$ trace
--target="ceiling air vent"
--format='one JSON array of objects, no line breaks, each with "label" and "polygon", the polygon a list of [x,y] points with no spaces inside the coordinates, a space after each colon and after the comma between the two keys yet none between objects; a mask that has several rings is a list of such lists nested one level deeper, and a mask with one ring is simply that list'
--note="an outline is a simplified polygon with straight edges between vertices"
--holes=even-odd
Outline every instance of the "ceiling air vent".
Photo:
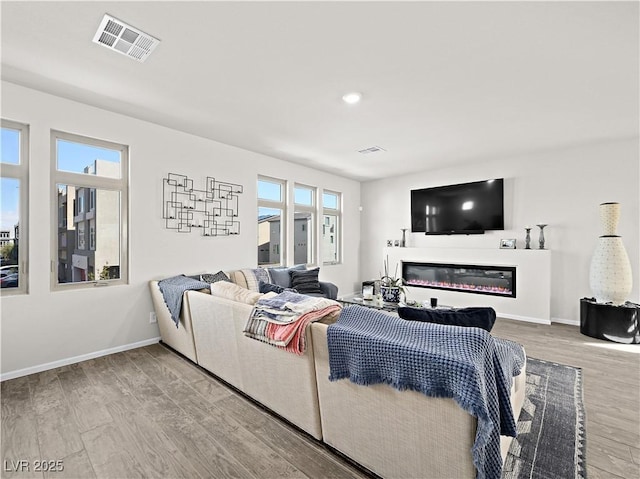
[{"label": "ceiling air vent", "polygon": [[387,151],[386,150],[378,146],[373,146],[365,149],[359,150],[358,151],[359,153],[363,154],[367,154],[381,152]]},{"label": "ceiling air vent", "polygon": [[116,52],[123,54],[140,62],[144,62],[159,43],[161,41],[150,35],[115,18],[105,14],[97,31],[93,39],[94,42]]}]

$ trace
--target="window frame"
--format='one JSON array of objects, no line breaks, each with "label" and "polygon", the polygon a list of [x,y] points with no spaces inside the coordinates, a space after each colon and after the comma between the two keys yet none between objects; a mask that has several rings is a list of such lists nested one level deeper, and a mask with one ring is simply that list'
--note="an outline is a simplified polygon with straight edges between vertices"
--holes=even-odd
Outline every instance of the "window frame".
[{"label": "window frame", "polygon": [[6,296],[28,294],[29,290],[29,214],[29,174],[30,158],[29,141],[30,128],[28,124],[18,122],[2,118],[0,122],[1,128],[5,129],[18,130],[20,139],[19,164],[0,163],[1,173],[0,178],[10,178],[18,180],[20,185],[18,212],[19,218],[18,223],[19,227],[18,274],[18,288],[0,288],[0,296]]},{"label": "window frame", "polygon": [[[295,217],[296,213],[311,213],[311,218],[309,224],[311,228],[311,231],[306,233],[310,243],[307,247],[308,255],[306,266],[313,266],[317,264],[317,246],[318,238],[316,232],[318,231],[317,226],[317,196],[318,188],[309,185],[298,183],[294,183],[293,188],[293,208],[294,236],[295,234]],[[296,203],[295,198],[295,192],[296,188],[306,189],[311,191],[311,205],[307,205]],[[295,238],[292,238],[294,243],[294,249],[295,247]],[[295,249],[294,251],[294,259],[295,257]]]},{"label": "window frame", "polygon": [[[337,231],[335,235],[334,242],[336,245],[336,259],[333,261],[324,261],[324,251],[320,251],[323,259],[323,265],[336,265],[342,263],[342,230],[343,226],[342,215],[342,201],[343,203],[342,193],[333,190],[323,189],[321,193],[322,207],[322,219],[321,223],[324,228],[324,223],[325,215],[336,216],[337,227]],[[324,195],[326,194],[335,195],[337,199],[336,202],[337,209],[326,207],[324,203]],[[323,232],[319,231],[319,239],[320,237],[324,248]]]},{"label": "window frame", "polygon": [[[258,220],[260,207],[278,209],[282,211],[280,222],[280,263],[268,263],[260,264],[258,256],[256,256],[256,265],[264,267],[270,267],[287,266],[287,261],[288,233],[287,224],[288,184],[287,180],[262,175],[258,175],[256,182],[256,195],[257,201],[256,216],[257,234],[256,241],[259,241],[259,225]],[[259,181],[279,184],[281,189],[281,200],[277,201],[264,199],[259,198]],[[260,245],[256,242],[256,247]],[[258,252],[256,248],[256,255]]]},{"label": "window frame", "polygon": [[[129,196],[129,146],[123,144],[56,130],[51,130],[50,186],[51,190],[51,234],[50,287],[52,291],[64,291],[91,288],[98,286],[117,285],[129,284]],[[120,192],[120,206],[119,210],[120,218],[120,277],[116,279],[100,280],[98,274],[94,271],[94,279],[80,282],[58,283],[58,268],[59,264],[58,251],[59,234],[58,227],[58,185],[72,186],[77,190],[83,188]],[[120,151],[120,178],[104,177],[83,173],[58,170],[57,140],[68,141],[113,150]],[[89,232],[85,230],[85,250],[90,251],[86,236]]]}]

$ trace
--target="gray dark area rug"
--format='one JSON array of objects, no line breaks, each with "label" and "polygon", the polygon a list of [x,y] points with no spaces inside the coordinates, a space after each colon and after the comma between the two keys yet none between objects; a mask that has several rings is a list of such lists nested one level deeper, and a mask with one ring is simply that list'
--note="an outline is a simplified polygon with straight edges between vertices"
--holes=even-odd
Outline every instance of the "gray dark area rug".
[{"label": "gray dark area rug", "polygon": [[528,357],[526,376],[526,398],[517,423],[518,436],[512,443],[503,470],[502,479],[586,479],[586,438],[581,369]]}]

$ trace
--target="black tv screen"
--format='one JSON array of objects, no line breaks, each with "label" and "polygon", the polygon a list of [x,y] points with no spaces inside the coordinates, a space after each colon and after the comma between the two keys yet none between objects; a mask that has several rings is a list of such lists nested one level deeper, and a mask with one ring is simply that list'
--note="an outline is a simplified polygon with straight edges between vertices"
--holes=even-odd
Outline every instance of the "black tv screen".
[{"label": "black tv screen", "polygon": [[421,189],[411,190],[411,212],[412,232],[423,232],[427,234],[477,234],[489,230],[504,230],[504,210],[503,179],[492,179],[483,181]]}]

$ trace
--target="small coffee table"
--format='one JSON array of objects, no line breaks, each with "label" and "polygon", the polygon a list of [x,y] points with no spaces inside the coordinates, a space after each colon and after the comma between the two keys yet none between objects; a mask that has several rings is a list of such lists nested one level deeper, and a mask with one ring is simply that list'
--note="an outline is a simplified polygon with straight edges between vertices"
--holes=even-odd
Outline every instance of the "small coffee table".
[{"label": "small coffee table", "polygon": [[425,306],[419,303],[409,304],[401,302],[397,303],[386,302],[376,299],[367,300],[363,298],[362,294],[358,293],[337,298],[337,301],[345,305],[350,305],[355,304],[371,308],[387,311],[396,312],[399,306],[406,306],[430,309],[445,310],[454,308],[451,306],[443,305],[439,305],[435,308],[431,308],[430,306]]},{"label": "small coffee table", "polygon": [[351,305],[355,304],[371,308],[388,311],[397,311],[398,303],[385,302],[377,299],[365,300],[361,294],[352,294],[337,298],[337,301],[345,305]]}]

